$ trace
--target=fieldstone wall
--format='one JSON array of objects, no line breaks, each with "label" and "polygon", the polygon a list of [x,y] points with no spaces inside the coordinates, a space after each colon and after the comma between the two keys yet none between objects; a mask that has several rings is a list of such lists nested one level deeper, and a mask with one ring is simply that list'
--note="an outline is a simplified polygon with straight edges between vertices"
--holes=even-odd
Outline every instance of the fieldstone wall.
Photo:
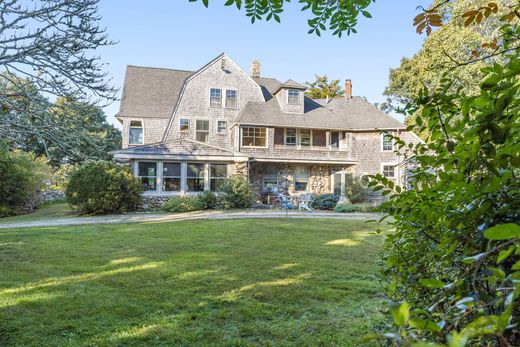
[{"label": "fieldstone wall", "polygon": [[160,209],[172,196],[149,195],[149,196],[144,195],[143,197],[142,195],[142,200],[141,209],[144,210],[153,210]]},{"label": "fieldstone wall", "polygon": [[48,191],[44,191],[38,192],[36,193],[35,202],[36,205],[40,205],[44,203],[47,203],[56,201],[65,200],[65,192],[60,190],[50,190]]},{"label": "fieldstone wall", "polygon": [[331,192],[330,181],[330,170],[328,165],[311,165],[310,168],[309,187],[311,192],[315,194],[323,194]]}]

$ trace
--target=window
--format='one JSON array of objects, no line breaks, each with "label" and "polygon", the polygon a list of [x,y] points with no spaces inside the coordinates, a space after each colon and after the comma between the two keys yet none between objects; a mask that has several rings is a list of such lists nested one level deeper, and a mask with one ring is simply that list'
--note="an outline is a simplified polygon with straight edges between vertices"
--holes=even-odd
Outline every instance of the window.
[{"label": "window", "polygon": [[163,191],[181,191],[181,163],[175,162],[163,162],[163,185],[162,187]]},{"label": "window", "polygon": [[392,151],[393,149],[393,143],[392,138],[390,134],[385,132],[382,136],[382,150],[385,151]]},{"label": "window", "polygon": [[204,163],[187,163],[187,190],[191,192],[199,192],[204,191],[204,181],[205,177],[204,168]]},{"label": "window", "polygon": [[237,108],[237,91],[235,90],[226,90],[226,99],[225,104],[226,108],[230,108],[235,109]]},{"label": "window", "polygon": [[196,140],[202,142],[208,142],[209,138],[209,120],[196,120]]},{"label": "window", "polygon": [[227,177],[227,164],[210,164],[210,190],[213,191],[217,191],[222,180]]},{"label": "window", "polygon": [[301,129],[300,132],[300,145],[303,146],[310,146],[311,144],[311,130],[309,129]]},{"label": "window", "polygon": [[333,148],[338,148],[339,146],[340,141],[339,132],[335,131],[331,132],[330,133],[330,147]]},{"label": "window", "polygon": [[217,133],[226,133],[227,129],[227,122],[225,121],[218,121],[217,124]]},{"label": "window", "polygon": [[297,90],[288,90],[288,104],[298,104],[299,102],[299,91]]},{"label": "window", "polygon": [[131,121],[130,123],[129,136],[129,144],[136,145],[144,144],[143,143],[143,129],[142,122],[140,121]]},{"label": "window", "polygon": [[307,191],[308,182],[309,178],[309,171],[307,166],[297,166],[296,168],[295,166],[294,177],[294,190],[298,192]]},{"label": "window", "polygon": [[215,88],[211,88],[210,91],[210,107],[221,107],[222,105],[222,96],[221,89]]},{"label": "window", "polygon": [[152,191],[156,190],[157,176],[157,162],[138,162],[138,176],[141,180],[143,191]]},{"label": "window", "polygon": [[297,143],[297,130],[295,129],[286,129],[285,140],[285,144],[288,145],[294,145],[294,147]]},{"label": "window", "polygon": [[383,168],[382,173],[384,177],[390,178],[394,178],[395,176],[395,166],[393,165],[384,165]]},{"label": "window", "polygon": [[278,189],[278,169],[276,165],[269,165],[265,167],[263,175],[263,188],[262,188],[264,192],[276,192]]},{"label": "window", "polygon": [[183,132],[185,132],[189,130],[189,119],[181,118],[179,121],[179,130]]},{"label": "window", "polygon": [[266,139],[266,128],[245,127],[247,128],[242,128],[242,145],[245,147],[266,147],[267,142]]}]

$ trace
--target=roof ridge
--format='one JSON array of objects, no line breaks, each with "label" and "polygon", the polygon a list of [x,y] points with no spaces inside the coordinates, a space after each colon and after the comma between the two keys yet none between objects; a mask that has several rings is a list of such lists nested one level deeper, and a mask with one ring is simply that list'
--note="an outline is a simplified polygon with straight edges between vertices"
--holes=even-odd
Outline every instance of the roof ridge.
[{"label": "roof ridge", "polygon": [[131,67],[145,69],[152,69],[167,70],[172,71],[185,72],[194,73],[195,71],[180,69],[167,68],[163,67],[158,67],[144,66],[128,64],[126,68]]}]

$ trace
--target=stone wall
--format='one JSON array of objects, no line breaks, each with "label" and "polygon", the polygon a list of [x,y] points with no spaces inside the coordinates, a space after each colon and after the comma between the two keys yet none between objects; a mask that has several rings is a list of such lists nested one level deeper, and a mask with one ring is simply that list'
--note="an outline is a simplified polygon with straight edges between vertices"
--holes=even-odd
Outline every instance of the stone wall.
[{"label": "stone wall", "polygon": [[311,193],[318,194],[323,194],[332,192],[331,191],[330,178],[330,170],[328,165],[311,165],[310,168],[309,189]]},{"label": "stone wall", "polygon": [[142,196],[142,203],[140,209],[145,210],[156,210],[161,208],[168,200],[172,198],[172,196],[148,195],[149,196],[146,195]]},{"label": "stone wall", "polygon": [[48,203],[57,201],[61,201],[65,200],[65,192],[60,190],[50,190],[48,191],[41,191],[36,193],[35,202],[36,205],[40,205],[44,203]]}]

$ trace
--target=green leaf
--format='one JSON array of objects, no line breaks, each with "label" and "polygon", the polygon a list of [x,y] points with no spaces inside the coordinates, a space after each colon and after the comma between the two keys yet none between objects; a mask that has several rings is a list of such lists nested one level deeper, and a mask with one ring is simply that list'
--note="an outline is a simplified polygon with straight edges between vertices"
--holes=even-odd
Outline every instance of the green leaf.
[{"label": "green leaf", "polygon": [[414,328],[428,331],[437,333],[441,331],[441,328],[435,323],[429,320],[423,319],[413,319],[415,320],[410,320],[409,325]]},{"label": "green leaf", "polygon": [[520,270],[520,261],[517,261],[512,267],[511,269],[514,270]]},{"label": "green leaf", "polygon": [[435,279],[420,279],[419,282],[423,287],[434,288],[441,288],[445,286],[446,285],[443,281]]},{"label": "green leaf", "polygon": [[395,324],[401,327],[403,327],[408,323],[409,317],[409,304],[405,302],[404,302],[399,305],[396,305],[391,308],[390,311],[393,317],[394,321]]},{"label": "green leaf", "polygon": [[520,237],[520,225],[513,223],[508,223],[504,224],[497,225],[487,229],[484,233],[484,237],[490,240],[505,240]]},{"label": "green leaf", "polygon": [[507,249],[508,250],[503,250],[499,252],[499,254],[497,258],[497,264],[501,263],[504,260],[511,255],[515,248],[514,244]]}]

